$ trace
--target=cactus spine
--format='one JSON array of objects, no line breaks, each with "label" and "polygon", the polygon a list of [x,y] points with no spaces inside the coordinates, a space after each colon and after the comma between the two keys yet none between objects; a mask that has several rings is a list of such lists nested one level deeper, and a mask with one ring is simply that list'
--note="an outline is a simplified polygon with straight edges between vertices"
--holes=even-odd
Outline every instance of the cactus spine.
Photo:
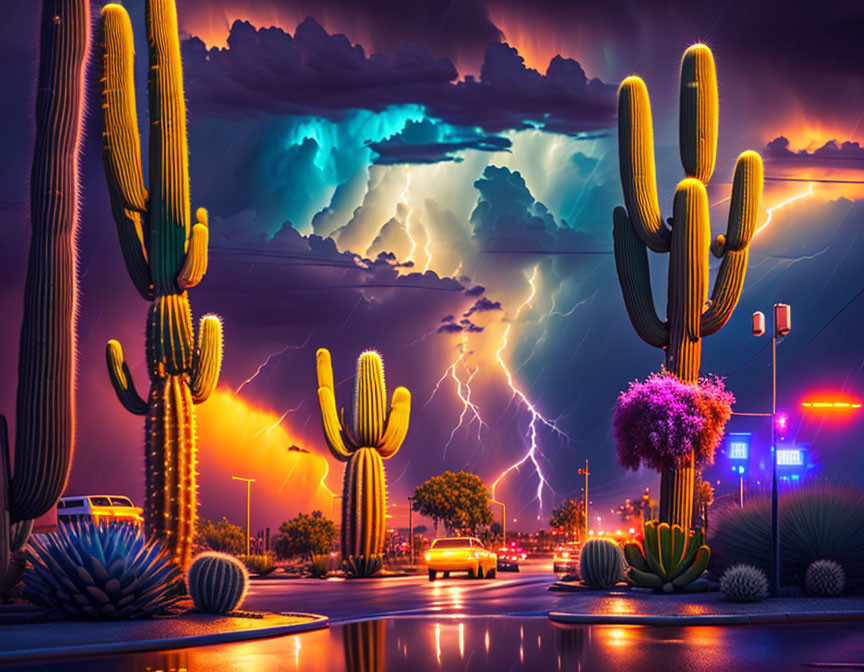
[{"label": "cactus spine", "polygon": [[228,554],[213,552],[207,552],[196,557],[190,566],[187,577],[188,589],[196,608],[209,613],[226,614],[237,608],[244,599],[248,586],[248,571],[240,560]]},{"label": "cactus spine", "polygon": [[380,567],[385,533],[386,487],[383,460],[392,457],[399,449],[407,433],[410,411],[410,392],[402,386],[394,391],[389,411],[387,407],[383,363],[379,354],[368,350],[360,355],[355,382],[354,430],[345,425],[344,412],[337,414],[330,352],[322,348],[316,354],[317,364],[318,392],[325,438],[330,450],[337,459],[348,462],[345,469],[343,487],[341,543],[343,559],[350,573],[365,575],[373,574]]},{"label": "cactus spine", "polygon": [[196,440],[193,404],[204,402],[217,384],[222,358],[222,324],[216,316],[202,317],[196,344],[187,291],[199,283],[207,270],[209,229],[206,209],[196,211],[196,223],[191,226],[186,133],[186,116],[175,2],[171,0],[148,0],[145,7],[149,54],[149,149],[150,193],[144,188],[133,78],[134,53],[132,27],[126,10],[118,4],[107,4],[101,12],[100,33],[101,82],[103,103],[103,158],[112,209],[127,270],[141,296],[151,302],[146,325],[146,352],[151,388],[146,403],[137,393],[118,341],[109,341],[106,354],[109,375],[120,402],[132,413],[146,416],[146,485],[145,518],[147,530],[163,540],[182,569],[189,567],[197,508]]},{"label": "cactus spine", "polygon": [[17,424],[14,477],[11,470],[6,420],[0,415],[0,583],[4,582],[11,554],[26,544],[34,519],[52,509],[66,486],[74,444],[75,317],[77,306],[77,278],[75,239],[78,222],[78,173],[85,67],[89,44],[90,11],[87,0],[45,0],[42,7],[34,153],[31,174],[31,239],[26,279],[20,345],[16,413]]},{"label": "cactus spine", "polygon": [[588,540],[583,546],[580,555],[580,573],[583,582],[588,585],[603,588],[611,587],[618,583],[623,577],[623,564],[621,551],[616,542],[609,539],[596,538]]},{"label": "cactus spine", "polygon": [[[644,341],[666,351],[666,368],[687,383],[698,380],[701,355],[701,339],[721,329],[729,319],[740,297],[747,265],[749,243],[754,235],[764,177],[760,156],[749,150],[739,156],[735,168],[727,231],[710,244],[710,223],[706,186],[714,170],[717,143],[718,97],[713,55],[708,47],[699,43],[686,50],[681,67],[680,120],[680,154],[686,177],[677,186],[669,228],[663,221],[658,202],[650,104],[646,86],[638,76],[627,77],[619,87],[618,108],[620,174],[626,208],[616,207],[613,214],[613,235],[617,271],[627,311],[636,332]],[[661,472],[660,519],[687,529],[691,526],[694,474],[692,465]],[[659,319],[654,307],[646,248],[670,255],[666,322]],[[722,261],[709,302],[708,298],[708,247]]]}]

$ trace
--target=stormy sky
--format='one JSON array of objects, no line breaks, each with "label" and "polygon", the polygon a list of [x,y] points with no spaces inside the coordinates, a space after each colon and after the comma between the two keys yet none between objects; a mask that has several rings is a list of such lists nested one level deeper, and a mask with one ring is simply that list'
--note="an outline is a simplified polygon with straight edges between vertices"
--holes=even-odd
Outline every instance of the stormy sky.
[{"label": "stormy sky", "polygon": [[[446,469],[469,469],[491,484],[514,465],[495,487],[517,528],[530,529],[564,498],[580,494],[576,469],[589,459],[598,512],[657,483],[656,474],[626,472],[616,463],[610,423],[615,397],[629,382],[660,367],[663,353],[639,341],[626,316],[611,257],[611,211],[620,202],[614,96],[621,79],[638,72],[652,95],[661,207],[667,212],[681,171],[677,148],[678,64],[687,45],[704,40],[715,51],[721,102],[718,165],[709,188],[713,233],[724,231],[732,165],[741,150],[756,149],[767,162],[763,210],[741,301],[727,327],[704,342],[702,372],[726,376],[741,411],[764,411],[770,401],[770,351],[749,333],[749,315],[781,301],[793,304],[793,331],[780,346],[780,406],[791,414],[794,439],[810,443],[822,477],[861,480],[863,424],[856,416],[828,418],[801,412],[804,398],[864,397],[862,230],[864,226],[864,58],[858,45],[864,26],[864,7],[858,2],[570,2],[335,0],[178,0],[189,125],[191,201],[211,211],[211,266],[205,281],[189,294],[194,315],[215,312],[224,318],[226,346],[222,382],[217,397],[198,407],[202,514],[242,519],[244,491],[231,475],[258,478],[253,523],[260,528],[316,507],[330,513],[343,468],[326,453],[318,418],[313,355],[318,346],[332,350],[338,403],[350,407],[355,359],[367,347],[383,353],[389,386],[406,385],[413,393],[412,425],[402,450],[386,464],[395,521],[404,523],[405,497],[423,480]],[[143,494],[143,424],[116,402],[104,368],[104,342],[120,339],[140,390],[147,385],[142,338],[146,308],[125,273],[110,211],[100,157],[98,99],[91,72],[82,172],[78,443],[68,492]],[[31,159],[38,3],[17,3],[0,27],[4,105],[0,113],[0,323],[0,409],[13,417],[17,344],[28,238],[27,179]],[[140,126],[146,134],[144,2],[127,1],[137,40]],[[655,304],[665,315],[666,257],[651,254]],[[728,429],[765,435],[759,422],[735,418]],[[733,487],[718,464],[721,491]]]}]

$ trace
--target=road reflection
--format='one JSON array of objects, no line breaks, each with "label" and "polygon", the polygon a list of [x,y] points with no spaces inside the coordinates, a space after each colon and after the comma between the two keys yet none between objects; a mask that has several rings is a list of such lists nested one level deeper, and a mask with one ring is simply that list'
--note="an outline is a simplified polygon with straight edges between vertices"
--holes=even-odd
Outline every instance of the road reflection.
[{"label": "road reflection", "polygon": [[717,627],[651,628],[636,626],[567,626],[551,623],[546,618],[481,617],[434,617],[379,620],[334,625],[331,629],[259,641],[166,652],[72,660],[3,667],[10,672],[62,669],[66,672],[404,672],[479,670],[570,670],[613,671],[662,670],[666,665],[694,671],[783,670],[799,669],[806,661],[860,660],[860,629],[853,624],[721,628]]}]

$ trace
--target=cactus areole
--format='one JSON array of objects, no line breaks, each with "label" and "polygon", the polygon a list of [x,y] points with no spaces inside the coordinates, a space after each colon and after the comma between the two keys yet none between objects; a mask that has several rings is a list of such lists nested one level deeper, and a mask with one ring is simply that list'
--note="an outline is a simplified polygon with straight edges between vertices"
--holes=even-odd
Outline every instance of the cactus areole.
[{"label": "cactus areole", "polygon": [[[664,222],[659,209],[650,106],[647,88],[639,77],[630,76],[620,85],[618,100],[619,162],[625,206],[613,210],[614,249],[618,276],[628,315],[638,335],[649,344],[665,350],[665,368],[689,384],[699,378],[702,338],[723,328],[739,300],[747,267],[748,247],[755,231],[763,183],[762,158],[752,150],[740,154],[735,167],[726,235],[718,235],[712,245],[706,187],[715,166],[719,104],[713,56],[709,48],[699,43],[689,48],[682,59],[680,97],[680,154],[686,177],[679,184],[674,195],[672,218]],[[695,468],[691,465],[661,471],[660,520],[690,529]],[[655,313],[646,247],[658,253],[669,253],[667,317],[664,322]],[[709,249],[721,262],[709,301]]]},{"label": "cactus areole", "polygon": [[318,393],[325,439],[333,455],[341,461],[346,461],[343,486],[341,542],[343,561],[351,573],[374,573],[379,568],[385,533],[386,497],[385,473],[382,460],[392,457],[399,449],[407,433],[410,411],[410,392],[402,386],[395,390],[388,411],[383,363],[379,354],[371,351],[363,352],[358,361],[355,389],[353,430],[344,423],[344,412],[337,413],[330,351],[319,349],[316,356],[317,360]]},{"label": "cactus areole", "polygon": [[149,60],[149,194],[144,185],[135,98],[133,34],[128,14],[122,6],[110,3],[102,9],[99,30],[103,122],[103,160],[113,213],[127,270],[138,292],[151,303],[146,324],[146,356],[151,387],[146,402],[137,392],[119,342],[109,341],[106,356],[111,382],[121,402],[129,412],[146,416],[146,460],[145,522],[147,530],[164,541],[178,566],[185,570],[190,563],[197,508],[196,447],[194,405],[205,401],[218,382],[222,356],[222,324],[216,316],[202,317],[196,342],[187,291],[201,281],[207,269],[209,233],[207,211],[200,207],[191,226],[186,131],[186,116],[176,10],[174,0],[150,0],[145,4]]}]

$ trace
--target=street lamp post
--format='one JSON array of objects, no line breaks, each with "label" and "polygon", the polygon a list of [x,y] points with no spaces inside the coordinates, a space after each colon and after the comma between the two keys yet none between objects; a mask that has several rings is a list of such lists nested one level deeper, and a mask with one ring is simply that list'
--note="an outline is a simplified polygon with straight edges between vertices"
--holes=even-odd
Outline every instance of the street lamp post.
[{"label": "street lamp post", "polygon": [[[770,589],[771,595],[776,597],[779,593],[780,579],[779,507],[776,442],[777,402],[777,358],[776,353],[777,339],[785,337],[791,329],[791,307],[787,304],[774,304],[772,343],[772,386],[771,431],[772,480],[772,516],[771,521],[772,535],[771,556]],[[763,313],[755,312],[752,318],[752,330],[754,336],[759,337],[765,333],[765,317]]]},{"label": "street lamp post", "polygon": [[585,526],[584,539],[583,543],[588,540],[589,532],[588,501],[588,478],[590,474],[588,466],[588,459],[586,459],[584,469],[580,468],[577,474],[585,476],[584,499],[583,513],[585,520]]},{"label": "street lamp post", "polygon": [[251,484],[256,481],[253,479],[234,476],[231,479],[245,482],[247,487],[247,501],[246,532],[246,555],[250,555],[250,532],[251,510]]},{"label": "street lamp post", "polygon": [[490,502],[501,506],[502,510],[502,533],[505,547],[507,543],[506,534],[506,508],[504,503],[496,500],[490,497]]},{"label": "street lamp post", "polygon": [[414,549],[413,526],[413,496],[408,496],[408,500],[409,528],[409,544],[410,562],[412,566],[414,563]]}]

